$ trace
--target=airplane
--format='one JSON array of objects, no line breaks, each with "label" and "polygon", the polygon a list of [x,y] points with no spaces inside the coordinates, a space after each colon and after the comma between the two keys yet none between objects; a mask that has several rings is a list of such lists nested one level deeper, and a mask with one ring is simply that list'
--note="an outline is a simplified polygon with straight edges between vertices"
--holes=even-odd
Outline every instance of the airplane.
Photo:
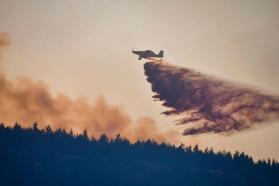
[{"label": "airplane", "polygon": [[137,55],[139,55],[138,61],[139,60],[143,59],[141,58],[149,59],[153,57],[163,58],[164,52],[162,49],[158,54],[155,54],[152,50],[138,51],[134,51],[134,50],[133,48],[132,53],[133,53]]}]

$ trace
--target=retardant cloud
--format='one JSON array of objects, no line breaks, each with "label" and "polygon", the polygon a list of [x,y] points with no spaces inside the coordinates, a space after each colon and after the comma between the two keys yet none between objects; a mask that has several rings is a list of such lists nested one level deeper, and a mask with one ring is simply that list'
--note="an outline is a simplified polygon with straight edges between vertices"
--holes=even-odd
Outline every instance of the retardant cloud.
[{"label": "retardant cloud", "polygon": [[172,109],[162,113],[166,115],[182,115],[181,119],[177,121],[177,124],[192,124],[182,133],[185,135],[194,135],[204,133],[231,133],[237,131],[242,131],[246,129],[249,129],[256,124],[262,124],[266,121],[279,118],[279,98],[274,96],[265,95],[256,90],[244,87],[244,86],[222,80],[206,75],[190,69],[172,65],[165,62],[154,61],[145,63],[144,67],[148,82],[150,82],[152,86],[152,91],[156,93],[153,97],[157,100],[163,101],[164,106],[171,108]]}]

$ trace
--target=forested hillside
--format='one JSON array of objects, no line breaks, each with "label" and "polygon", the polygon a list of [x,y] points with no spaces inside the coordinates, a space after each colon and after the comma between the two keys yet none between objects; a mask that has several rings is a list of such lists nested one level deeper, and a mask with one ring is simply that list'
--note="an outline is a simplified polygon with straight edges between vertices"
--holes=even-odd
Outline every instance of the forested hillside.
[{"label": "forested hillside", "polygon": [[2,123],[0,126],[0,185],[32,185],[36,186],[45,185],[66,185],[68,186],[75,185],[158,185],[162,186],[167,185],[268,185],[279,185],[279,164],[273,160],[253,162],[252,158],[242,153],[236,152],[232,154],[229,152],[222,152],[214,153],[212,149],[201,150],[197,147],[194,148],[181,146],[177,147],[167,144],[158,144],[152,140],[144,141],[139,141],[133,144],[119,136],[112,140],[103,135],[98,139],[90,139],[87,135],[87,131],[80,135],[75,135],[71,132],[67,132],[61,129],[55,131],[48,127],[42,130],[38,129],[36,123],[30,128],[22,128],[18,123],[12,127],[6,127]]}]

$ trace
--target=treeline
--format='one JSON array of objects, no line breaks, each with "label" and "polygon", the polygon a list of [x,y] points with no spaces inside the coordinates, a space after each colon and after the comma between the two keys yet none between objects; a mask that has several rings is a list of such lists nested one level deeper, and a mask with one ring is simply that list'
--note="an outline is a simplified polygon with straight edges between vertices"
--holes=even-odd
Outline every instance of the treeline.
[{"label": "treeline", "polygon": [[94,185],[205,185],[279,185],[279,164],[274,160],[262,160],[254,162],[252,158],[244,153],[236,152],[232,154],[225,151],[215,152],[211,149],[200,150],[197,145],[194,148],[181,145],[178,147],[165,143],[159,144],[151,140],[141,141],[131,144],[127,139],[123,138],[119,135],[114,139],[110,139],[103,135],[98,139],[88,137],[86,130],[82,134],[76,135],[63,129],[53,130],[48,126],[44,129],[38,129],[36,124],[29,128],[22,128],[20,124],[16,124],[12,127],[6,127],[2,123],[0,126],[0,185]]}]

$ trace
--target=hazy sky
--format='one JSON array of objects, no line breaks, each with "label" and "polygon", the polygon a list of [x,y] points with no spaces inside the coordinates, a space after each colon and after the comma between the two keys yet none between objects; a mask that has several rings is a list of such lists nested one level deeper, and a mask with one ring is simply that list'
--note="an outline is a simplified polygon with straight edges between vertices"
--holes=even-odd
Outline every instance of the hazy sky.
[{"label": "hazy sky", "polygon": [[[165,50],[165,60],[171,63],[187,67],[222,78],[256,87],[262,91],[271,94],[279,95],[279,78],[278,74],[279,64],[279,1],[265,0],[204,1],[144,0],[84,0],[80,1],[74,0],[0,0],[0,30],[11,34],[12,44],[5,54],[4,70],[11,79],[17,76],[25,76],[37,80],[45,81],[54,93],[64,93],[74,98],[81,97],[87,97],[92,103],[98,95],[103,95],[112,103],[121,106],[135,118],[146,115],[154,117],[162,128],[178,128],[172,124],[173,118],[168,118],[159,114],[165,109],[158,102],[154,102],[151,97],[153,95],[144,75],[141,61],[137,61],[137,57],[131,54],[131,49],[151,49],[157,51],[161,49]],[[279,121],[266,126],[231,136],[211,135],[204,135],[191,139],[185,137],[184,141],[191,140],[197,141],[203,146],[212,146],[217,149],[242,150],[258,158],[272,157],[279,159]]]}]

